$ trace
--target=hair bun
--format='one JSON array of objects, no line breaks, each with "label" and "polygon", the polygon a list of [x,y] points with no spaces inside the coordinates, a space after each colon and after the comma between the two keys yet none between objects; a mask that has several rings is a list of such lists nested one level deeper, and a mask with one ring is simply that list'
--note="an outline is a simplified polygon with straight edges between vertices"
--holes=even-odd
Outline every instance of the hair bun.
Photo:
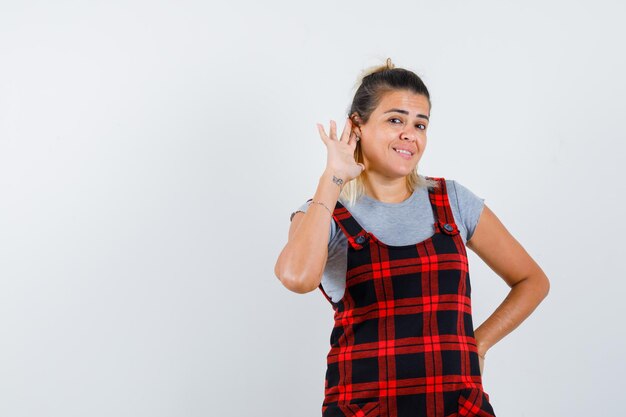
[{"label": "hair bun", "polygon": [[392,61],[391,58],[387,58],[385,64],[385,66],[381,66],[381,68],[387,69],[391,69],[395,68],[395,66]]},{"label": "hair bun", "polygon": [[377,65],[367,68],[361,72],[357,79],[352,89],[356,90],[360,84],[361,85],[364,79],[370,75],[374,74],[395,68],[395,65],[389,57],[385,61],[385,63],[381,65]]}]

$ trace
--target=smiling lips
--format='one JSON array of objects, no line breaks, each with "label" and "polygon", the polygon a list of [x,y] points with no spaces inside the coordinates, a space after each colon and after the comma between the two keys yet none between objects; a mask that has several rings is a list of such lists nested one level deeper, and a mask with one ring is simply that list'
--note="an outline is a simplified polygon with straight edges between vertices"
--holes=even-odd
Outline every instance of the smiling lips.
[{"label": "smiling lips", "polygon": [[398,147],[399,148],[393,148],[394,150],[397,154],[405,159],[411,159],[415,152],[409,149],[402,148]]}]

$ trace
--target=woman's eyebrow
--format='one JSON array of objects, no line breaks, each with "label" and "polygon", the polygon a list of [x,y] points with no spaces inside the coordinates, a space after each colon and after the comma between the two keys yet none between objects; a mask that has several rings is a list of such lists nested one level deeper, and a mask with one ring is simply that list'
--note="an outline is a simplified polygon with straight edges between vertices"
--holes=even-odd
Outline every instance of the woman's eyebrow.
[{"label": "woman's eyebrow", "polygon": [[[401,109],[399,109],[393,108],[395,109],[391,109],[383,113],[397,112],[400,113],[407,115],[409,115],[409,112],[405,110]],[[421,114],[417,114],[416,117],[421,118],[425,118],[423,119],[429,120],[429,117],[426,115]]]}]

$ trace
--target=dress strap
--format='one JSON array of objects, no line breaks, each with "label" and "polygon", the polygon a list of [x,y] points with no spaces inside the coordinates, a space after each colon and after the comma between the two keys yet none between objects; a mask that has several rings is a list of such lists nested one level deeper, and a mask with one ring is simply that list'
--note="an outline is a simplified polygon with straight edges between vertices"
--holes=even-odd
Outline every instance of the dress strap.
[{"label": "dress strap", "polygon": [[460,233],[459,229],[455,222],[449,200],[445,178],[441,177],[427,177],[425,178],[435,180],[439,183],[439,187],[429,187],[428,189],[430,202],[432,207],[435,219],[435,230],[452,236]]},{"label": "dress strap", "polygon": [[346,237],[353,249],[360,250],[364,248],[370,240],[370,236],[343,205],[338,200],[332,215],[334,219]]}]

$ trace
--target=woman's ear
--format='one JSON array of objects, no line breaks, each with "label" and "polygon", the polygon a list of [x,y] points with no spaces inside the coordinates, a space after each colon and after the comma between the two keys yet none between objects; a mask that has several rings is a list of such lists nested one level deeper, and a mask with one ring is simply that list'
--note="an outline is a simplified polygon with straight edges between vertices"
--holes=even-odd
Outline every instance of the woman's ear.
[{"label": "woman's ear", "polygon": [[358,113],[354,112],[350,117],[353,126],[352,130],[360,137],[361,135],[361,131],[360,127],[362,123],[362,119],[359,117]]}]

